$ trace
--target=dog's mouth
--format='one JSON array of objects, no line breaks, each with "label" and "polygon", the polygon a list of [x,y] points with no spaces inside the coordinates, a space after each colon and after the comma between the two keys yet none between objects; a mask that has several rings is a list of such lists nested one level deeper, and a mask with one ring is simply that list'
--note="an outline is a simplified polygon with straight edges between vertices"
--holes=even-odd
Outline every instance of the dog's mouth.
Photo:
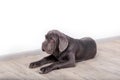
[{"label": "dog's mouth", "polygon": [[53,54],[54,51],[52,50],[48,50],[47,53],[49,54]]},{"label": "dog's mouth", "polygon": [[48,54],[53,54],[54,51],[52,50],[42,50]]},{"label": "dog's mouth", "polygon": [[53,54],[54,52],[54,50],[52,49],[48,49],[50,50],[43,48],[42,47],[42,51],[43,51],[49,54]]}]

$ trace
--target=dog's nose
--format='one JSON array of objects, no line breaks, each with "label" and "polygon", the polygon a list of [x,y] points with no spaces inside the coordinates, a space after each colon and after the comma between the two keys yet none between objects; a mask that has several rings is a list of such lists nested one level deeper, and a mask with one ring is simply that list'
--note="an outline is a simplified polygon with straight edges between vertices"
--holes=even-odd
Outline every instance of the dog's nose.
[{"label": "dog's nose", "polygon": [[42,51],[46,51],[43,49],[42,47]]}]

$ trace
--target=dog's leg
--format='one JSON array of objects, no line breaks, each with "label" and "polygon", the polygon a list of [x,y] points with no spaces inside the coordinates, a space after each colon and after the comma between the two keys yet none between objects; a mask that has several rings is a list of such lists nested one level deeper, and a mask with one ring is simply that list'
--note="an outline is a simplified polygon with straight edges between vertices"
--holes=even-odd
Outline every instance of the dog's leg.
[{"label": "dog's leg", "polygon": [[61,62],[57,62],[50,65],[42,68],[40,69],[42,72],[44,74],[56,69],[64,68],[73,67],[75,66],[75,56],[73,55],[69,56],[71,55],[68,56],[69,60],[67,61]]},{"label": "dog's leg", "polygon": [[63,68],[74,67],[76,65],[73,63],[67,62],[61,63],[57,62],[59,63],[54,63],[48,66],[44,67],[39,70],[43,71],[40,73],[44,74],[49,72],[53,70]]},{"label": "dog's leg", "polygon": [[29,68],[36,68],[48,63],[55,62],[58,60],[52,55],[51,55],[49,56],[48,56],[38,61],[30,63]]}]

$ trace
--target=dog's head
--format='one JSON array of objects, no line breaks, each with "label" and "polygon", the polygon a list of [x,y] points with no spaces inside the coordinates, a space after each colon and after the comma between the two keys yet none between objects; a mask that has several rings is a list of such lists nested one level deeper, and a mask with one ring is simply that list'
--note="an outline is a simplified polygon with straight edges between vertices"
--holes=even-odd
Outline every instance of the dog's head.
[{"label": "dog's head", "polygon": [[68,44],[68,40],[66,35],[56,30],[52,30],[48,32],[45,37],[45,41],[42,43],[42,50],[48,53],[49,54],[53,54],[56,50],[57,49],[61,52],[62,52],[67,48]]}]

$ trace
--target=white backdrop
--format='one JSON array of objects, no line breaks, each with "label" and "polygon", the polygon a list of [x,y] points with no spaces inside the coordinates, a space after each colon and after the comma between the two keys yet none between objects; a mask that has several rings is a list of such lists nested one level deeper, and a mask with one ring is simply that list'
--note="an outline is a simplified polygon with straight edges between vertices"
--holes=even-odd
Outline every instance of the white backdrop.
[{"label": "white backdrop", "polygon": [[44,36],[47,32],[48,31],[52,29],[56,29],[61,31],[70,36],[76,38],[80,38],[85,36],[89,36],[95,39],[103,38],[107,37],[116,36],[120,35],[120,0],[0,0],[0,56],[14,53],[24,51],[39,49],[41,48],[41,44],[44,39]]}]

